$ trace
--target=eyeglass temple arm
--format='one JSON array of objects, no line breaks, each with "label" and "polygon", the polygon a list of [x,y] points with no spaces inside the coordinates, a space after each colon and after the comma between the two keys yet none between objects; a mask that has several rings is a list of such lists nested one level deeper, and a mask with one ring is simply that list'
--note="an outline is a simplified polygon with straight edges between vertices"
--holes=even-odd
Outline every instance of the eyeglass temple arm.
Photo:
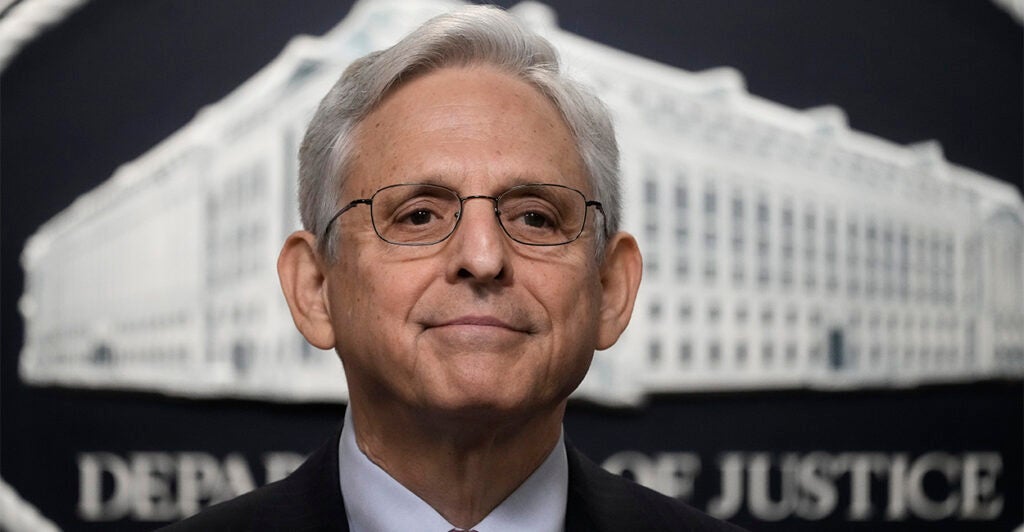
[{"label": "eyeglass temple arm", "polygon": [[333,216],[330,219],[325,226],[322,237],[326,238],[334,222],[343,214],[355,206],[362,204],[371,205],[373,199],[366,198],[362,199],[357,199],[353,200],[343,207]]}]

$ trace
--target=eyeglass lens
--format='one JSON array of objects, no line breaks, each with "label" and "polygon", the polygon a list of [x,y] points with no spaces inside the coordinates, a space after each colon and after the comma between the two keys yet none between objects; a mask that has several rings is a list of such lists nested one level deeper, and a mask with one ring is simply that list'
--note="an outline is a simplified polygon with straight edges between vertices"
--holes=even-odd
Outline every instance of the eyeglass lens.
[{"label": "eyeglass lens", "polygon": [[[374,228],[384,240],[398,244],[431,244],[445,239],[453,232],[458,222],[463,201],[493,198],[476,196],[461,201],[456,192],[441,186],[422,184],[402,184],[383,188],[372,197],[371,208]],[[586,202],[581,193],[573,189],[557,185],[532,184],[514,187],[496,198],[500,224],[508,235],[515,240],[526,244],[545,245],[563,244],[576,239],[582,231],[586,213]]]}]

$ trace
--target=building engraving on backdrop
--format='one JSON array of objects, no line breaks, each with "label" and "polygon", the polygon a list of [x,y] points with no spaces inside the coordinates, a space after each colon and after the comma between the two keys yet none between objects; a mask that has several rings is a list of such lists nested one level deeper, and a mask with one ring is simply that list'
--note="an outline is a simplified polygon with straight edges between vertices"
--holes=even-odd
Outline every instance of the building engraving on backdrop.
[{"label": "building engraving on backdrop", "polygon": [[[637,403],[650,392],[791,387],[905,386],[920,383],[1024,377],[1024,202],[1016,188],[947,161],[935,142],[904,146],[851,130],[837,107],[796,110],[748,94],[739,72],[726,68],[694,73],[654,63],[559,30],[553,12],[534,2],[513,8],[558,47],[575,75],[594,88],[613,110],[622,149],[626,229],[637,235],[645,256],[645,275],[633,322],[612,352],[599,354],[576,396],[613,404]],[[421,21],[456,4],[450,1],[362,0],[340,24],[321,38],[296,37],[273,62],[221,101],[201,111],[194,120],[44,224],[24,249],[25,292],[20,302],[26,332],[19,372],[29,383],[154,390],[192,396],[240,396],[302,401],[345,400],[346,392],[336,356],[310,347],[298,336],[277,286],[275,263],[281,241],[298,226],[295,195],[297,145],[318,100],[351,60],[395,41]]]}]

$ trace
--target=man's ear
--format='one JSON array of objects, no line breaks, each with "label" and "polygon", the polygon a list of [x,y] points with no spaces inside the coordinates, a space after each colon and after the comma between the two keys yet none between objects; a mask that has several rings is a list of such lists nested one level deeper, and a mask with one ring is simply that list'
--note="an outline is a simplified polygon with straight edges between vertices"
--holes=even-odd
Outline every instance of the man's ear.
[{"label": "man's ear", "polygon": [[280,282],[295,325],[309,343],[320,349],[334,349],[335,339],[326,297],[326,266],[318,260],[315,237],[307,231],[296,231],[289,236],[284,245],[278,259],[277,265]]},{"label": "man's ear", "polygon": [[637,295],[642,274],[642,258],[637,242],[633,236],[624,232],[617,232],[607,243],[601,268],[602,298],[597,349],[607,349],[613,345],[628,325]]}]

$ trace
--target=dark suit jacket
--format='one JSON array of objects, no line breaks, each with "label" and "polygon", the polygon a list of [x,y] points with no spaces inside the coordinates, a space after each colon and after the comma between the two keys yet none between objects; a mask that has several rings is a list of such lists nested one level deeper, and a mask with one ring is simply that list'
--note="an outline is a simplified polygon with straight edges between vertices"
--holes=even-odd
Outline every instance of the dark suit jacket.
[{"label": "dark suit jacket", "polygon": [[[338,445],[340,434],[339,430],[333,438],[315,452],[294,472],[286,478],[205,510],[190,518],[167,527],[167,531],[349,531],[339,482]],[[695,532],[734,532],[742,529],[710,517],[678,501],[603,470],[568,444],[569,487],[566,517],[566,532],[690,531]]]}]

